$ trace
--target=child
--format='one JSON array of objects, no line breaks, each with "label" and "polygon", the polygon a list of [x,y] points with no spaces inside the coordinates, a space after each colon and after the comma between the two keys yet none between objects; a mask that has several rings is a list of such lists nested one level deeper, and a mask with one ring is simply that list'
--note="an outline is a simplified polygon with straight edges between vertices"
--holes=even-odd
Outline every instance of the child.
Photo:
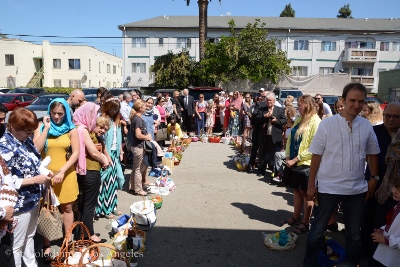
[{"label": "child", "polygon": [[207,110],[207,114],[206,112],[207,117],[205,126],[206,126],[208,135],[212,135],[212,130],[214,126],[214,119],[215,109],[214,100],[212,99],[208,101]]},{"label": "child", "polygon": [[167,126],[167,134],[171,139],[171,135],[176,136],[180,137],[178,138],[183,138],[184,135],[183,134],[180,126],[177,122],[175,117],[173,115],[170,122]]},{"label": "child", "polygon": [[374,242],[380,243],[379,244],[373,256],[375,260],[381,263],[380,267],[381,266],[400,266],[400,216],[397,215],[400,213],[400,182],[397,182],[392,189],[393,198],[397,203],[388,214],[386,217],[386,225],[381,227],[380,229],[375,229],[371,236]]}]

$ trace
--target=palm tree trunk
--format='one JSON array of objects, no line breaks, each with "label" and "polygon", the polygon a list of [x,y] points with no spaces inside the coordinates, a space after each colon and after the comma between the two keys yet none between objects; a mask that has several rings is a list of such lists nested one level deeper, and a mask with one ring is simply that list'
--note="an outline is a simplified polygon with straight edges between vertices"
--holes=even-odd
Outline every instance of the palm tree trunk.
[{"label": "palm tree trunk", "polygon": [[204,58],[205,52],[205,44],[207,36],[207,14],[209,0],[198,0],[199,12],[199,55],[200,61]]}]

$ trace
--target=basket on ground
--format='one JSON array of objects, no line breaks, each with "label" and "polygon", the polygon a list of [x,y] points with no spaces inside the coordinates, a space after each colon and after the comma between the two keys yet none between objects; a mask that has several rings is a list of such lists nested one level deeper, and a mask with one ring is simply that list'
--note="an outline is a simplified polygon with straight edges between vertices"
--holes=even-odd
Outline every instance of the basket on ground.
[{"label": "basket on ground", "polygon": [[280,246],[278,242],[279,242],[279,238],[276,237],[276,233],[271,234],[267,234],[267,235],[264,239],[264,244],[269,248],[273,250],[282,251],[290,250],[294,248],[295,247],[295,243],[298,237],[295,233],[291,232],[292,233],[288,233],[288,241],[286,245],[284,246]]},{"label": "basket on ground", "polygon": [[[130,265],[129,260],[130,262],[130,258],[125,256],[121,257],[120,252],[117,251],[115,247],[109,244],[101,243],[100,243],[88,247],[88,248],[83,251],[81,257],[79,261],[78,267],[95,267],[100,266],[109,267],[113,266],[114,267],[129,267]],[[104,258],[104,256],[101,258],[86,264],[83,264],[84,257],[86,253],[90,251],[91,249],[95,248],[99,249],[97,248],[102,247],[107,248],[111,250],[108,257]]]},{"label": "basket on ground", "polygon": [[159,196],[155,196],[157,197],[153,197],[151,200],[153,201],[154,205],[154,206],[156,209],[160,209],[161,208],[163,203],[163,199]]},{"label": "basket on ground", "polygon": [[189,138],[183,138],[182,141],[183,144],[190,144],[192,142],[192,138],[188,137]]},{"label": "basket on ground", "polygon": [[[57,267],[75,267],[77,264],[68,264],[68,257],[72,255],[76,252],[82,252],[86,249],[88,251],[92,261],[97,260],[100,254],[100,251],[98,247],[94,245],[94,242],[89,238],[85,240],[85,232],[88,237],[92,236],[91,235],[87,227],[81,222],[77,221],[70,227],[67,233],[61,246],[60,251],[54,259],[50,266]],[[69,242],[70,238],[71,239],[73,231],[79,225],[81,232],[81,236],[79,240]]]}]

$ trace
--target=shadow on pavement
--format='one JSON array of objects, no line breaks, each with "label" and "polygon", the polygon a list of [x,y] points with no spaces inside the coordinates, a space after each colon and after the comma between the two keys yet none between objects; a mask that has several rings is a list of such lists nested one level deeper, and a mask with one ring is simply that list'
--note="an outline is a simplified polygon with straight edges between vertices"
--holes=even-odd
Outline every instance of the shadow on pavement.
[{"label": "shadow on pavement", "polygon": [[285,210],[271,210],[262,208],[257,206],[250,203],[240,203],[234,202],[236,203],[231,203],[231,205],[242,210],[243,213],[248,216],[248,218],[252,220],[256,220],[274,225],[279,226],[281,226],[281,222],[284,218],[292,216],[291,215],[291,213]]}]

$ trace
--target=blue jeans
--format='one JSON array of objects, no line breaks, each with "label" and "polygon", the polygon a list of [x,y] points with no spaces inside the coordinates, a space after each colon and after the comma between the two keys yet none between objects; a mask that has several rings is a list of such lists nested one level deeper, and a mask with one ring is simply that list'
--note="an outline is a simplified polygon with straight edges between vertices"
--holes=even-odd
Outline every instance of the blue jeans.
[{"label": "blue jeans", "polygon": [[339,203],[342,202],[345,222],[345,238],[346,262],[352,266],[356,266],[359,262],[361,254],[361,249],[362,245],[361,238],[361,225],[362,217],[364,213],[366,193],[356,194],[358,195],[338,195],[322,193],[318,193],[318,206],[314,205],[314,218],[311,223],[311,227],[307,239],[306,249],[303,266],[308,267],[318,267],[318,255],[321,248],[322,240],[324,234],[327,229],[330,216]]},{"label": "blue jeans", "polygon": [[198,116],[197,115],[196,113],[195,115],[196,121],[195,119],[197,126],[197,133],[199,136],[202,129],[202,133],[205,134],[205,119],[206,117],[204,112],[199,112],[199,114],[202,119],[200,120]]}]

